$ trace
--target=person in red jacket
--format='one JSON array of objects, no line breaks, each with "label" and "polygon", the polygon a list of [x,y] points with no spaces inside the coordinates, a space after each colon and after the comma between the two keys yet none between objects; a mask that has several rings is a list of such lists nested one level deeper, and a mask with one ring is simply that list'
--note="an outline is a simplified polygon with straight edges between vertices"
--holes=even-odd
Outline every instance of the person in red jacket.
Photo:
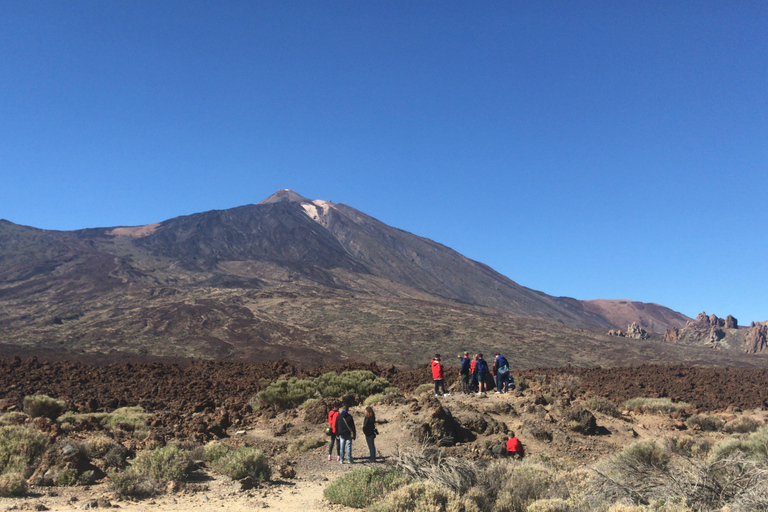
[{"label": "person in red jacket", "polygon": [[[434,388],[435,396],[439,397],[442,396],[448,396],[448,393],[446,393],[443,381],[443,369],[440,360],[440,354],[436,354],[434,358],[431,363],[433,380],[434,380]],[[438,393],[441,388],[442,390],[442,394]]]},{"label": "person in red jacket", "polygon": [[334,445],[336,443],[336,454],[337,452],[336,462],[340,461],[340,441],[336,432],[336,420],[339,414],[338,406],[334,405],[328,414],[328,423],[330,427],[332,432],[330,436],[330,441],[328,455],[328,461],[332,460],[332,456]]},{"label": "person in red jacket", "polygon": [[508,456],[519,459],[523,458],[524,454],[524,449],[522,444],[519,439],[515,436],[514,432],[510,432],[509,436],[510,436],[506,444],[507,452]]}]

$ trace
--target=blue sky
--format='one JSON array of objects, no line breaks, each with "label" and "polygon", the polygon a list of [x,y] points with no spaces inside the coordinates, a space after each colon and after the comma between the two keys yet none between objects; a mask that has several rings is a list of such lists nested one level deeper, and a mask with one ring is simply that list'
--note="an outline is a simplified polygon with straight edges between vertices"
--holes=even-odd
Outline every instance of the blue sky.
[{"label": "blue sky", "polygon": [[348,204],[394,226],[437,241],[489,265],[523,285],[552,294],[580,298],[622,298],[663,304],[690,316],[702,312],[736,316],[741,324],[768,319],[768,2],[700,2],[547,2],[273,2],[113,1],[0,2],[0,218],[41,228],[68,230],[90,227],[145,224],[191,213],[258,202],[279,188],[290,188],[308,197]]}]

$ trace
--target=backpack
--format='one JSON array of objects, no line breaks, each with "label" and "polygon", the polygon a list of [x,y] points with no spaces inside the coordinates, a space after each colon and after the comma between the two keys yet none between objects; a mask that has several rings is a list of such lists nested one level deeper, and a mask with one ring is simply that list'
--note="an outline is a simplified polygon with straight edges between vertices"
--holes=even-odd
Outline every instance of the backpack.
[{"label": "backpack", "polygon": [[498,373],[501,375],[506,375],[509,373],[509,369],[507,365],[503,365],[498,369]]}]

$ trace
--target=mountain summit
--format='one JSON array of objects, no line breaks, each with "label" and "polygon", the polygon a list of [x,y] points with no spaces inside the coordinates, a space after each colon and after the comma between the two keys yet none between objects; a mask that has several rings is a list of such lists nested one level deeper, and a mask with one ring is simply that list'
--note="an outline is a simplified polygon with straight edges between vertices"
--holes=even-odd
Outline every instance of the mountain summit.
[{"label": "mountain summit", "polygon": [[[347,205],[310,199],[284,188],[257,204],[188,215],[145,226],[89,229],[69,232],[39,230],[6,222],[0,224],[0,337],[6,343],[72,351],[106,351],[222,358],[271,359],[281,356],[318,362],[361,357],[397,363],[406,354],[423,358],[422,349],[432,352],[436,346],[476,339],[478,344],[509,342],[522,323],[531,326],[543,322],[536,337],[560,336],[562,329],[627,327],[614,325],[597,307],[574,299],[551,296],[522,286],[492,269],[434,241],[391,227]],[[684,326],[685,316],[664,326]]]},{"label": "mountain summit", "polygon": [[276,192],[259,203],[257,204],[269,204],[281,202],[312,202],[307,199],[293,191],[289,189],[281,189]]}]

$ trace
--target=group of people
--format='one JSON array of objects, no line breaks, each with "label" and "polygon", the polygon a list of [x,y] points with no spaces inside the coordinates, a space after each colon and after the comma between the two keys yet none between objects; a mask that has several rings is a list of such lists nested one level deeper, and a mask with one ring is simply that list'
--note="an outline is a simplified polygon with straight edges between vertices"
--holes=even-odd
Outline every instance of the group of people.
[{"label": "group of people", "polygon": [[[354,463],[352,455],[352,441],[356,439],[356,429],[354,419],[345,405],[334,405],[328,415],[328,429],[330,439],[328,457],[330,462],[336,445],[336,460],[343,464],[347,460],[350,464]],[[365,416],[363,422],[363,430],[369,450],[369,462],[376,462],[375,438],[378,434],[375,421],[375,414],[371,406],[365,408]]]},{"label": "group of people", "polygon": [[[493,366],[489,369],[488,363],[483,359],[483,353],[478,353],[471,360],[468,351],[458,355],[460,362],[460,375],[463,394],[477,393],[478,396],[486,393],[489,372],[493,378],[496,386],[496,393],[506,393],[514,384],[514,380],[510,373],[508,361],[502,354],[496,352]],[[356,429],[354,420],[346,405],[337,405],[328,412],[328,426],[326,430],[330,439],[328,454],[328,460],[332,461],[335,450],[337,462],[343,463],[354,463],[352,455],[352,441],[356,439]],[[378,434],[375,421],[375,414],[371,406],[365,408],[365,416],[363,422],[363,430],[369,450],[369,462],[376,462],[375,438]],[[435,396],[449,396],[444,385],[444,373],[440,354],[436,354],[431,363]],[[522,458],[523,448],[519,440],[512,433],[506,444],[508,455]]]},{"label": "group of people", "polygon": [[[493,366],[489,369],[488,363],[484,360],[482,352],[477,354],[471,360],[469,356],[469,352],[464,351],[463,355],[459,353],[460,365],[459,371],[463,395],[474,393],[481,395],[487,392],[489,372],[493,378],[496,388],[496,393],[505,393],[509,391],[510,386],[514,386],[514,379],[511,375],[507,359],[500,353],[495,354]],[[436,354],[431,363],[435,396],[449,396],[445,389],[444,382],[444,374],[440,354]]]}]

